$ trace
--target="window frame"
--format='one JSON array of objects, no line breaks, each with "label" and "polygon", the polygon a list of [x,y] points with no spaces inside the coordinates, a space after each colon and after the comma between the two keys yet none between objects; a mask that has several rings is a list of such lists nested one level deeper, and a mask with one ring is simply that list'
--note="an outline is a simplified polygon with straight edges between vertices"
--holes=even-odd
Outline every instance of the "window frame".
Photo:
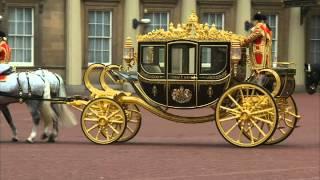
[{"label": "window frame", "polygon": [[[187,75],[191,76],[197,75],[197,71],[198,55],[198,43],[189,41],[176,41],[167,44],[167,66],[167,72],[168,76],[171,75]],[[187,53],[186,50],[187,48],[189,51],[189,55],[190,55],[190,49],[193,48],[194,48],[194,52],[193,63],[194,68],[193,73],[189,73],[185,74],[184,72],[180,73],[173,73],[172,70],[173,67],[172,66],[173,59],[172,57],[173,53],[172,52],[173,46],[177,46],[182,49],[183,53]],[[189,65],[192,64],[192,58],[190,62],[190,56],[187,56],[189,57]],[[184,71],[184,64],[182,64],[181,67],[182,67],[182,71]],[[190,71],[190,66],[188,68]],[[184,61],[183,58],[182,61]]]},{"label": "window frame", "polygon": [[[311,46],[310,43],[311,36],[309,32],[311,31],[311,20],[312,16],[320,16],[320,7],[318,6],[316,7],[312,7],[309,12],[305,22],[306,22],[305,41],[306,50],[305,53],[305,63],[314,63],[316,62],[311,62],[311,55],[309,50]],[[320,60],[319,60],[315,63],[320,64]]]},{"label": "window frame", "polygon": [[[17,37],[31,37],[31,62],[13,62],[11,58],[10,64],[14,65],[15,66],[22,66],[29,67],[34,66],[34,58],[35,60],[34,53],[34,49],[35,51],[34,44],[35,44],[34,39],[35,34],[34,30],[35,28],[34,24],[35,18],[34,16],[35,12],[34,13],[35,9],[32,7],[22,7],[10,6],[8,9],[8,14],[10,8],[21,9],[31,9],[31,21],[32,31],[30,36],[29,36],[25,34],[18,34],[10,35],[9,32],[9,28],[8,31],[8,39],[10,36]],[[9,14],[8,16],[8,23],[9,25],[11,21],[9,19]],[[11,46],[12,50],[12,54],[13,53],[13,49],[16,49],[12,47]],[[23,50],[26,48],[18,48]],[[13,22],[17,22],[16,20]],[[16,28],[17,28],[16,24],[15,27]],[[24,22],[26,21],[21,21]]]},{"label": "window frame", "polygon": [[[180,23],[180,8],[178,5],[178,0],[141,0],[140,7],[140,17],[143,18],[145,17],[145,13],[151,13],[151,12],[155,13],[164,12],[168,12],[168,17],[169,15],[168,22],[168,29],[171,22],[177,24],[175,23]],[[141,29],[140,27],[140,33],[142,34],[146,32],[146,28],[142,27]]]},{"label": "window frame", "polygon": [[[166,13],[167,15],[166,14],[167,22],[167,30],[169,29],[170,19],[170,12],[168,11],[162,11],[164,12],[160,11],[154,11],[150,12],[147,12],[151,14],[152,13],[154,17],[154,15],[155,13]],[[148,26],[152,25],[153,26],[153,30],[155,30],[154,27],[155,25],[151,23],[146,25],[145,25],[143,29],[144,33],[148,33],[148,31],[146,30]],[[162,25],[161,22],[161,14],[160,15],[160,24],[156,24],[159,25],[161,26]],[[144,14],[144,18],[146,16],[145,14],[147,14],[148,13],[144,13]],[[152,23],[152,18],[151,21]],[[149,32],[151,32],[150,30]]]},{"label": "window frame", "polygon": [[[83,4],[83,9],[82,18],[84,23],[82,23],[83,30],[82,37],[82,49],[83,53],[82,62],[82,67],[85,71],[89,65],[90,64],[88,58],[89,53],[88,49],[89,45],[89,38],[88,40],[89,32],[89,26],[88,22],[89,16],[89,11],[108,11],[112,12],[112,15],[111,22],[123,22],[123,15],[122,11],[120,7],[121,5],[120,0],[108,1],[105,2],[89,0],[85,0]],[[111,23],[112,28],[111,29],[112,35],[111,46],[110,48],[112,52],[111,53],[111,58],[112,56],[110,63],[112,64],[116,64],[120,65],[122,64],[123,44],[123,23],[120,23],[116,26],[112,24]]]},{"label": "window frame", "polygon": [[236,1],[232,0],[211,1],[205,0],[198,0],[197,7],[197,13],[199,18],[200,16],[200,20],[202,19],[205,13],[222,13],[223,15],[223,30],[234,31],[235,31],[235,24],[236,24],[235,20],[235,16],[236,12],[234,7],[236,6]]},{"label": "window frame", "polygon": [[[222,45],[224,44],[216,45],[212,45],[202,44],[200,45],[199,46],[199,51],[200,57],[198,61],[199,61],[199,69],[198,67],[199,71],[198,74],[201,75],[217,75],[226,70],[228,65],[228,57],[229,49],[228,45]],[[202,48],[204,47],[222,47],[226,48],[226,57],[224,65],[224,67],[216,73],[202,73],[202,66],[203,68],[202,63],[203,65],[202,60]],[[205,65],[206,68],[207,66],[208,65],[210,65],[210,63],[204,63]],[[208,66],[209,68],[211,66]]]},{"label": "window frame", "polygon": [[[279,48],[279,36],[278,38],[279,34],[279,15],[277,14],[271,14],[269,13],[268,15],[268,13],[264,15],[269,16],[275,16],[276,30],[275,32],[273,30],[272,33],[273,34],[275,33],[275,39],[273,39],[273,37],[271,37],[272,39],[272,43],[273,45],[273,41],[276,41],[275,49],[272,49],[271,56],[272,54],[272,62],[277,62],[278,60],[279,53],[278,48],[279,50],[278,46]],[[274,56],[273,57],[273,53],[274,51],[276,55]],[[267,18],[268,23],[269,21],[269,26],[270,24],[268,17]],[[275,60],[274,58],[275,56]]]},{"label": "window frame", "polygon": [[[206,12],[202,13],[202,14],[200,19],[201,23],[205,24],[205,22],[202,22],[201,19],[203,18],[204,14],[211,14],[209,15],[214,14],[215,14],[215,18],[217,18],[217,14],[221,14],[222,16],[222,21],[221,19],[222,25],[221,31],[222,30],[224,30],[225,24],[225,13],[223,12]],[[210,26],[213,25],[208,23],[209,27]],[[216,22],[215,25],[217,28]]]},{"label": "window frame", "polygon": [[[160,44],[143,44],[139,47],[140,49],[139,53],[141,53],[140,58],[140,64],[141,64],[140,66],[143,71],[148,74],[153,75],[165,75],[166,73],[167,56],[167,49],[166,45]],[[144,60],[144,48],[147,47],[163,47],[164,51],[164,60],[163,64],[164,72],[159,73],[155,73],[147,71],[144,67],[144,66],[148,64],[149,66],[149,63],[145,63]],[[160,63],[159,61],[159,66],[161,69]]]},{"label": "window frame", "polygon": [[[107,65],[113,64],[112,63],[112,57],[113,53],[112,44],[113,30],[112,32],[113,24],[112,26],[113,20],[112,22],[113,15],[112,11],[102,10],[88,10],[87,12],[89,16],[89,12],[91,11],[96,13],[99,12],[109,12],[110,14],[110,33],[109,37],[105,36],[90,36],[89,33],[89,28],[88,29],[87,38],[88,44],[88,48],[89,46],[89,44],[90,38],[97,39],[109,39],[109,59],[110,61],[106,63],[101,63]],[[89,48],[87,50],[87,60],[88,66],[95,63],[97,62],[89,62]],[[86,23],[88,27],[89,27],[90,24],[89,22],[89,18],[87,18],[88,21]],[[98,24],[96,23],[91,23],[92,24]],[[101,51],[105,51],[107,50],[103,50]]]},{"label": "window frame", "polygon": [[33,27],[33,36],[32,53],[33,58],[32,63],[14,63],[10,63],[20,68],[27,68],[34,67],[38,66],[41,62],[39,62],[39,58],[41,54],[41,49],[38,48],[41,47],[39,38],[41,35],[41,31],[39,31],[39,16],[41,8],[40,6],[39,8],[38,0],[31,0],[31,2],[27,3],[23,3],[16,0],[12,0],[12,2],[8,3],[5,4],[4,12],[5,10],[3,21],[4,31],[8,33],[9,21],[9,8],[32,8],[33,10],[33,23],[32,21]]}]

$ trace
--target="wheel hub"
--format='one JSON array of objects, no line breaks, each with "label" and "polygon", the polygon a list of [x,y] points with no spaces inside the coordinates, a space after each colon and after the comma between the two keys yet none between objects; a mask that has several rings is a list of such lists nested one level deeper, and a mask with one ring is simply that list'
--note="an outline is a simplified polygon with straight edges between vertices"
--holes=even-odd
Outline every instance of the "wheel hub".
[{"label": "wheel hub", "polygon": [[243,112],[242,111],[239,119],[240,121],[240,126],[247,131],[249,128],[253,126],[253,124],[251,122],[251,113],[249,111],[245,110]]},{"label": "wheel hub", "polygon": [[241,112],[240,119],[242,121],[249,121],[251,118],[251,113],[249,111],[245,110],[246,111]]},{"label": "wheel hub", "polygon": [[98,122],[99,126],[103,127],[107,125],[108,121],[107,119],[103,118],[99,118]]}]

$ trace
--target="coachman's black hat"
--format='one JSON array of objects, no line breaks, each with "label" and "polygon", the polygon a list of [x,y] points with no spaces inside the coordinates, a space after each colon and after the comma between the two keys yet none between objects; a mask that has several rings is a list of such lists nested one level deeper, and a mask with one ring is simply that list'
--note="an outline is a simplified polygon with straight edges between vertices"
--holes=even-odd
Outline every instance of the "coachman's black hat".
[{"label": "coachman's black hat", "polygon": [[6,37],[6,34],[2,31],[0,31],[0,37]]},{"label": "coachman's black hat", "polygon": [[262,20],[267,21],[267,16],[266,15],[262,15]]},{"label": "coachman's black hat", "polygon": [[263,15],[259,12],[257,13],[253,16],[253,20],[257,20],[260,21],[266,19],[265,15]]}]

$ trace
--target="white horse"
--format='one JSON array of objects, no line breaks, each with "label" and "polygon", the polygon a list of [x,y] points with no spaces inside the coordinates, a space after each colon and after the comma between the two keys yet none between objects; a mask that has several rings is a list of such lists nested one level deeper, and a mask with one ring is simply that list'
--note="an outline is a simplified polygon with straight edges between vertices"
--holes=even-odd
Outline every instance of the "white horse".
[{"label": "white horse", "polygon": [[[7,106],[12,103],[20,102],[18,100],[26,100],[25,103],[26,103],[31,113],[34,125],[33,126],[32,131],[27,139],[28,142],[32,142],[36,136],[41,114],[46,114],[47,121],[55,121],[55,114],[50,105],[50,102],[35,100],[27,100],[29,98],[41,98],[50,99],[50,85],[48,81],[35,74],[27,72],[23,72],[19,73],[12,73],[5,76],[5,78],[2,78],[0,82],[0,107],[7,121],[11,128],[13,135],[12,141],[18,141],[17,131],[13,122],[9,111]],[[0,67],[1,72],[7,72],[6,69],[10,69],[10,66],[5,64],[1,64]]]},{"label": "white horse", "polygon": [[[44,69],[40,69],[32,72],[32,73],[36,74],[45,79],[49,82],[50,86],[51,97],[54,98],[62,98],[66,97],[66,92],[64,82],[61,76],[60,75]],[[69,109],[66,104],[56,103],[53,102],[51,105],[56,114],[57,120],[52,122],[55,123],[61,122],[63,126],[71,127],[69,126],[75,126],[77,123],[76,119],[74,115]],[[45,125],[44,134],[42,135],[42,139],[47,139],[45,138],[50,137],[48,141],[53,142],[56,136],[49,135],[49,130],[51,122],[49,121],[45,121],[44,127]],[[53,124],[54,132],[58,132],[58,128],[57,124]],[[44,118],[45,120],[49,118]]]},{"label": "white horse", "polygon": [[[42,117],[45,123],[45,131],[43,137],[49,137],[48,142],[54,142],[57,136],[58,132],[58,120],[62,120],[65,124],[69,124],[76,125],[75,120],[73,115],[64,105],[60,104],[53,104],[49,101],[43,101],[40,99],[50,99],[52,92],[56,92],[58,96],[65,96],[65,91],[63,82],[60,76],[59,77],[61,82],[59,87],[53,88],[49,80],[34,72],[22,72],[20,73],[12,73],[6,76],[5,80],[0,80],[0,107],[12,131],[13,135],[12,141],[17,141],[17,131],[7,106],[9,104],[18,102],[20,98],[25,98],[25,102],[27,105],[31,113],[33,122],[33,126],[32,131],[30,135],[26,141],[32,143],[37,135],[37,131],[40,120],[40,117]],[[52,122],[53,130],[49,136],[49,126]],[[1,69],[5,69],[7,65],[0,65],[0,75],[1,73]],[[37,99],[29,99],[31,98],[39,98]],[[50,92],[52,88],[54,91]],[[58,88],[60,90],[55,90]]]}]

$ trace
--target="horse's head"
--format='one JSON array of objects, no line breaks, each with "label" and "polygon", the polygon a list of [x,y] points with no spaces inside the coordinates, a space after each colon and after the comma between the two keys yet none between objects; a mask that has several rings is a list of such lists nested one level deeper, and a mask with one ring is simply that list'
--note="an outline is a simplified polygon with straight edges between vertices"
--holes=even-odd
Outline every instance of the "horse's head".
[{"label": "horse's head", "polygon": [[[312,94],[314,94],[316,92],[318,84],[320,80],[320,73],[318,69],[320,66],[320,63],[319,65],[315,64],[305,64],[305,84],[307,93]],[[318,65],[319,67],[317,67]]]}]

